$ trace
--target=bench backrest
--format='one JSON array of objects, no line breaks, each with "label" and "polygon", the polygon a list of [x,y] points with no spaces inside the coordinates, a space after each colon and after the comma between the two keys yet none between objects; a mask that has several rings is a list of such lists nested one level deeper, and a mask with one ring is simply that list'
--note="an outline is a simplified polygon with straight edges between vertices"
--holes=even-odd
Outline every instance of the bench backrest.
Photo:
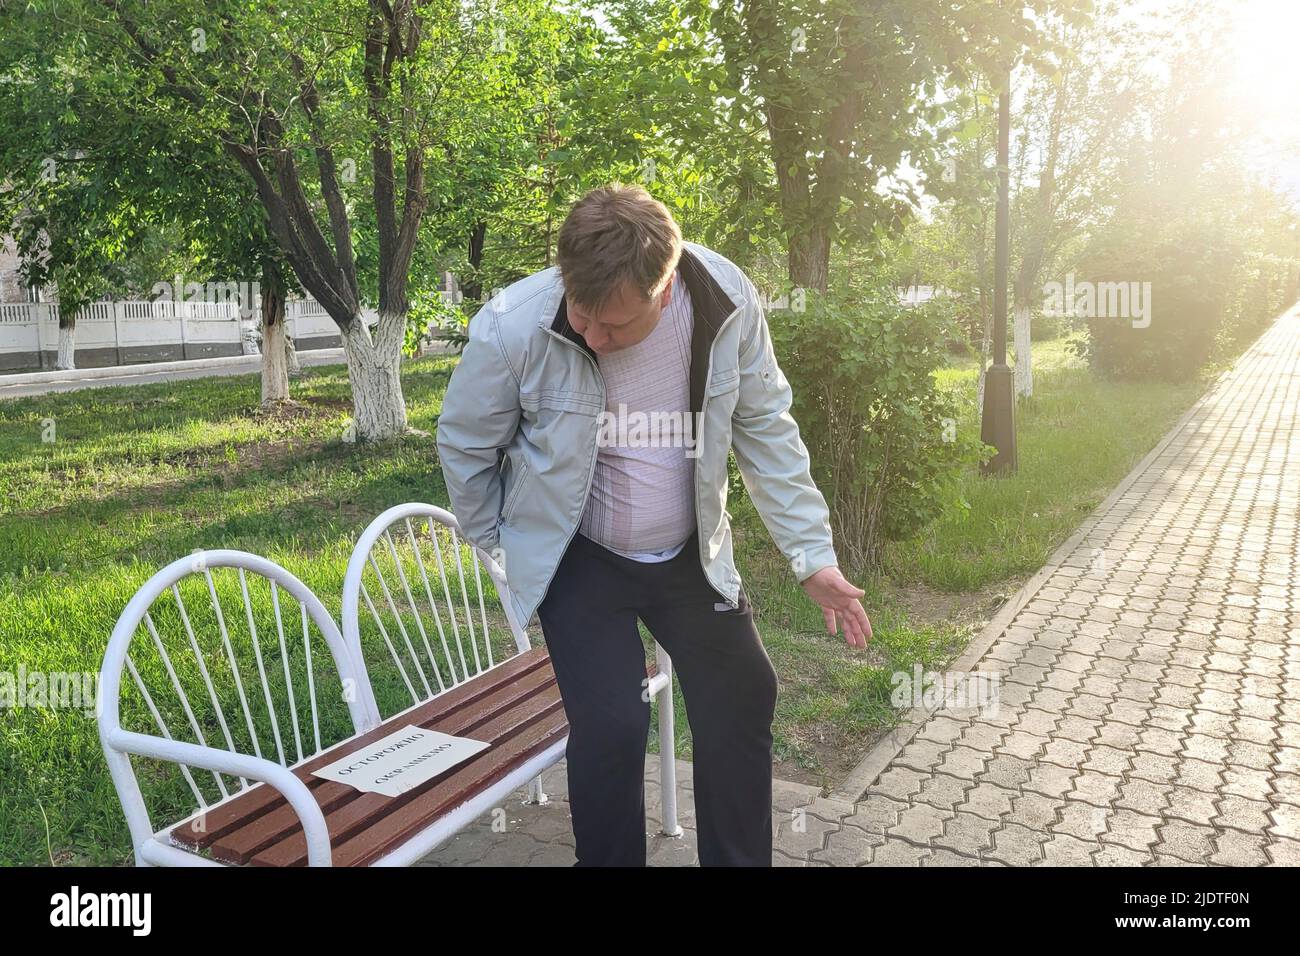
[{"label": "bench backrest", "polygon": [[128,755],[147,752],[161,762],[143,775],[163,814],[173,821],[187,818],[185,784],[196,802],[190,806],[201,811],[250,787],[250,779],[189,764],[185,761],[214,758],[218,766],[232,764],[224,756],[235,753],[289,767],[370,726],[359,674],[338,626],[320,600],[299,579],[275,563],[239,550],[198,551],[169,565],[147,580],[124,609],[110,637],[100,675],[99,732],[136,848],[155,832],[141,792],[139,770]]},{"label": "bench backrest", "polygon": [[505,574],[492,557],[466,542],[452,513],[426,503],[409,503],[390,508],[375,519],[361,535],[349,561],[342,598],[342,629],[371,698],[367,701],[373,719],[386,719],[464,682],[531,646],[526,631],[517,621],[507,596]]}]

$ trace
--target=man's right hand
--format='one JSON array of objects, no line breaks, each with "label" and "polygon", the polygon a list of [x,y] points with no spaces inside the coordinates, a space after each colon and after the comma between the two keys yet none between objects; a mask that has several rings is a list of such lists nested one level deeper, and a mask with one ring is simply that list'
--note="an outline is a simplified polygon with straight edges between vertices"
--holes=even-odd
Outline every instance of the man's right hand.
[{"label": "man's right hand", "polygon": [[822,609],[828,633],[834,635],[838,633],[842,624],[845,640],[850,646],[865,648],[873,636],[870,620],[860,601],[866,592],[846,580],[837,567],[832,566],[821,569],[803,581],[802,585],[808,594]]}]

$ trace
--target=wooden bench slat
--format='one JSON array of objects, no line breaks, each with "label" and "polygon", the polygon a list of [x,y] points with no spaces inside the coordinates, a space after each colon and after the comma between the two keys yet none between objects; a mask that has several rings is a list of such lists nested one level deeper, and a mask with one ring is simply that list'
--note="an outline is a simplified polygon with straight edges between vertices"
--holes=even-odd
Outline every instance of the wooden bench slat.
[{"label": "wooden bench slat", "polygon": [[[492,745],[444,774],[407,793],[395,797],[363,792],[325,817],[331,843],[336,849],[377,820],[388,817],[433,789],[452,782],[464,774],[467,779],[481,777],[480,767],[496,768],[505,760],[513,759],[522,740],[527,745],[534,745],[535,730],[540,724],[548,735],[568,731],[558,687],[553,686],[540,693],[527,698],[509,711],[492,718],[473,731],[476,739],[489,741]],[[305,838],[299,828],[272,846],[262,850],[251,859],[254,865],[283,866],[305,865],[307,858]],[[427,810],[415,815],[428,824]]]},{"label": "wooden bench slat", "polygon": [[[259,783],[233,799],[178,824],[169,833],[178,845],[193,849],[204,849],[256,818],[286,804],[281,794],[272,787]],[[550,669],[550,660],[544,647],[538,647],[516,655],[488,671],[452,688],[396,719],[423,726],[429,721],[475,703],[523,675],[540,668]],[[386,722],[375,729],[340,742],[291,770],[313,790],[325,781],[311,775],[312,771],[391,732],[395,727]]]},{"label": "wooden bench slat", "polygon": [[[454,735],[476,734],[476,728],[496,715],[508,713],[529,698],[555,685],[554,671],[549,667],[540,667],[524,673],[521,677],[500,687],[493,693],[444,714],[438,715],[418,725]],[[300,829],[300,822],[296,811],[284,801],[278,807],[249,819],[233,829],[212,844],[213,857],[223,862],[245,864],[255,854]],[[314,777],[313,795],[326,815],[363,794],[359,790],[345,784]],[[398,716],[383,728],[387,734],[406,724],[406,718]]]},{"label": "wooden bench slat", "polygon": [[453,810],[568,733],[567,719],[562,712],[554,712],[543,722],[536,724],[525,733],[515,736],[504,746],[492,752],[491,759],[477,762],[465,773],[454,775],[423,794],[416,800],[392,813],[379,817],[374,824],[333,850],[334,866],[364,866],[372,863],[432,823],[439,817]]}]

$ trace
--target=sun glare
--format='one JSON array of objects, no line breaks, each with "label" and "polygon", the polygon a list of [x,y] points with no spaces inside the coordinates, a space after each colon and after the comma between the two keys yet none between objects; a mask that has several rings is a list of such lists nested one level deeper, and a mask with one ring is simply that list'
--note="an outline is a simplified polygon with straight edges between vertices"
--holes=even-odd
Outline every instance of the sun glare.
[{"label": "sun glare", "polygon": [[1250,100],[1263,118],[1300,126],[1300,0],[1243,0],[1228,5],[1232,32],[1230,41],[1235,49],[1239,80],[1250,92]]}]

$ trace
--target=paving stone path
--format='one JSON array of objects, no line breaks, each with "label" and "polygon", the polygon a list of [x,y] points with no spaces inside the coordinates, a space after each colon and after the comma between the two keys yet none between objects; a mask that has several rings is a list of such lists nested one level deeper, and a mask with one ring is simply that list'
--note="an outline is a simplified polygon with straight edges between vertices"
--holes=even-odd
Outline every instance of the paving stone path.
[{"label": "paving stone path", "polygon": [[[973,669],[1002,675],[997,711],[939,710],[919,721],[896,753],[886,753],[855,799],[823,799],[814,788],[779,782],[774,793],[777,865],[1300,865],[1300,395],[1300,310],[1277,321],[1180,423],[1045,568],[1006,627],[994,633]],[[440,849],[427,863],[573,863],[562,764],[545,777],[555,799],[541,808],[513,804]],[[651,837],[651,864],[694,864],[689,765],[683,765],[683,839]],[[647,761],[648,802],[656,831],[658,794],[654,761]]]}]

